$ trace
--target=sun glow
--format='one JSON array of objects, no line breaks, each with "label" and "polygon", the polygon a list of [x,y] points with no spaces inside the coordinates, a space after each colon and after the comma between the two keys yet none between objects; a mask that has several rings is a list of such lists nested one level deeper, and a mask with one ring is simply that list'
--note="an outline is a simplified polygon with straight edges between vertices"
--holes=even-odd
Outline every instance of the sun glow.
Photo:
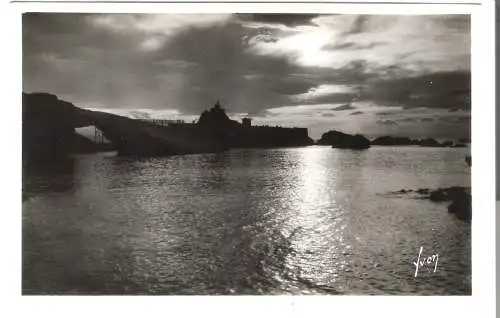
[{"label": "sun glow", "polygon": [[323,47],[332,40],[333,35],[331,31],[319,30],[315,30],[313,31],[300,33],[286,38],[280,41],[282,45],[298,53],[297,62],[305,66],[329,65],[333,58],[332,53],[322,50]]},{"label": "sun glow", "polygon": [[303,66],[311,66],[330,67],[343,64],[346,60],[337,53],[339,52],[323,50],[324,46],[335,41],[335,31],[313,27],[306,28],[302,28],[300,33],[278,39],[274,42],[270,42],[258,41],[253,44],[250,50],[258,54],[267,55],[281,55],[283,54],[294,57],[296,62]]}]

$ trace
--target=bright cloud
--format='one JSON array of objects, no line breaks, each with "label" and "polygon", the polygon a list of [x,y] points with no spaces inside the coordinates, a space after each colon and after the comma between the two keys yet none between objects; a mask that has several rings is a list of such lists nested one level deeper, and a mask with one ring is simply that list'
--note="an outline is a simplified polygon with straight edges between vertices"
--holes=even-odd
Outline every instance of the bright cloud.
[{"label": "bright cloud", "polygon": [[470,52],[470,36],[468,28],[463,24],[469,24],[468,19],[463,16],[449,16],[444,19],[440,16],[361,16],[336,15],[319,17],[313,20],[317,25],[297,28],[298,33],[290,35],[276,35],[276,41],[271,43],[267,42],[259,42],[251,48],[260,54],[281,54],[288,53],[294,56],[297,62],[305,66],[316,66],[337,68],[356,60],[363,60],[383,66],[398,64],[407,69],[420,72],[430,67],[442,70],[468,69],[470,66],[468,61]]}]

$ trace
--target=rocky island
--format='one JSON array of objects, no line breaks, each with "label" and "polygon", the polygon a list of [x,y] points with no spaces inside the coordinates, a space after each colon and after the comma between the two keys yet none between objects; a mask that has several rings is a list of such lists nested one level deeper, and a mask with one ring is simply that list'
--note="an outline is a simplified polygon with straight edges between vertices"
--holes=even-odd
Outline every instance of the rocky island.
[{"label": "rocky island", "polygon": [[408,137],[386,136],[378,137],[371,141],[371,145],[392,146],[407,146],[414,145],[424,147],[450,147],[455,148],[468,147],[464,142],[466,140],[462,139],[456,143],[450,140],[445,141],[441,143],[432,138],[418,139],[412,139]]},{"label": "rocky island", "polygon": [[359,134],[353,135],[347,134],[336,130],[332,130],[323,134],[316,144],[321,145],[328,145],[334,148],[349,149],[366,149],[372,146],[409,146],[432,147],[442,147],[457,148],[468,147],[465,143],[466,139],[461,139],[457,142],[449,140],[444,141],[441,143],[432,138],[414,139],[408,137],[390,136],[384,136],[378,137],[370,141],[369,139],[364,136]]},{"label": "rocky island", "polygon": [[346,134],[335,130],[331,130],[323,134],[321,138],[317,143],[319,145],[328,145],[334,148],[347,149],[366,149],[370,147],[370,142],[367,138],[360,134],[352,135]]}]

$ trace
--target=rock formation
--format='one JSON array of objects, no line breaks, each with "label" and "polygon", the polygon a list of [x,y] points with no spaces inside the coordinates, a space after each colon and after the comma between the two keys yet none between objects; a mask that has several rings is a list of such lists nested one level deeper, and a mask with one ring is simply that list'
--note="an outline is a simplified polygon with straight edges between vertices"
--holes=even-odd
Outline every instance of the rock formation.
[{"label": "rock formation", "polygon": [[414,145],[415,141],[407,137],[399,137],[384,136],[376,138],[370,143],[373,145]]},{"label": "rock formation", "polygon": [[98,148],[93,142],[77,134],[74,129],[75,127],[82,126],[89,124],[85,116],[85,112],[75,107],[71,104],[60,100],[54,95],[41,93],[23,94],[22,99],[22,115],[23,127],[22,131],[23,161],[32,161],[29,159],[34,159],[38,161],[50,161],[56,158],[60,158],[65,156],[69,153],[90,152]]},{"label": "rock formation", "polygon": [[370,141],[362,135],[359,134],[355,135],[350,135],[338,131],[332,130],[323,134],[321,138],[317,143],[319,145],[329,145],[334,148],[349,149],[366,149],[370,147]]},{"label": "rock formation", "polygon": [[467,145],[463,143],[459,142],[460,143],[455,143],[450,140],[445,141],[441,143],[432,138],[420,139],[412,139],[408,137],[382,136],[383,137],[378,137],[371,141],[371,145],[397,146],[404,146],[415,145],[423,147],[449,147],[454,148],[467,147]]},{"label": "rock formation", "polygon": [[472,217],[472,205],[471,188],[458,187],[441,188],[434,190],[423,188],[415,190],[411,189],[405,189],[395,192],[395,194],[417,194],[417,198],[424,199],[428,199],[434,202],[451,202],[448,206],[448,212],[454,214],[459,219],[463,221],[471,221]]}]

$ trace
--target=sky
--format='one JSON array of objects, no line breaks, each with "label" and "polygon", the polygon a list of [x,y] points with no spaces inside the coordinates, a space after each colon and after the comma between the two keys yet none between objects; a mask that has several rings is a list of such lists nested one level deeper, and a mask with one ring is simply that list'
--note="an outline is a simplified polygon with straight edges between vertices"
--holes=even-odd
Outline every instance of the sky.
[{"label": "sky", "polygon": [[80,107],[105,111],[136,118],[196,119],[202,111],[211,107],[218,99],[231,117],[238,120],[249,115],[255,125],[277,125],[289,127],[307,127],[312,138],[317,139],[325,132],[333,129],[349,133],[361,133],[368,136],[391,135],[459,139],[470,135],[470,17],[466,15],[409,15],[223,14],[91,14],[69,13],[28,13],[23,15],[23,92],[50,92]]}]

